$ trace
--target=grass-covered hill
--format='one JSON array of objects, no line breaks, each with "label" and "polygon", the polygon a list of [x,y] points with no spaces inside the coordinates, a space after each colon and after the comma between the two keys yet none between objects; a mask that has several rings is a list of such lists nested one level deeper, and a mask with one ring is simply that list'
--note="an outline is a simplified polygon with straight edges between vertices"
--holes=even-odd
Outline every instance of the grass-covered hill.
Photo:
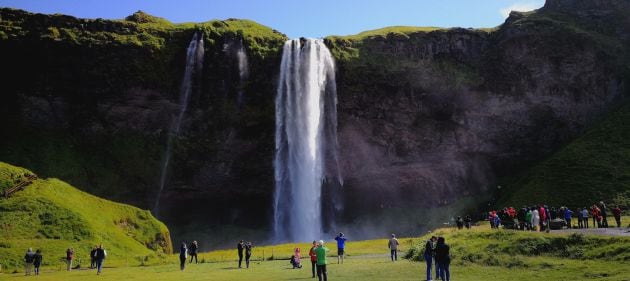
[{"label": "grass-covered hill", "polygon": [[497,206],[501,207],[510,205],[517,206],[532,204],[545,203],[555,206],[584,207],[603,200],[610,203],[630,206],[630,104],[625,104],[578,138],[556,153],[521,174],[503,179],[501,184],[502,188]]},{"label": "grass-covered hill", "polygon": [[[82,266],[86,266],[85,261],[89,261],[89,252],[93,246],[102,243],[108,252],[108,260],[113,264],[137,264],[146,259],[146,262],[156,262],[173,251],[170,235],[166,226],[154,218],[149,212],[131,206],[102,199],[81,191],[58,179],[50,178],[48,179],[38,179],[24,189],[13,194],[8,198],[0,198],[0,263],[5,268],[11,268],[22,261],[25,251],[30,247],[43,250],[44,266],[58,266],[61,257],[65,257],[65,250],[71,247],[75,249],[76,257],[83,260]],[[0,192],[15,184],[25,174],[33,174],[27,170],[0,161]]]}]

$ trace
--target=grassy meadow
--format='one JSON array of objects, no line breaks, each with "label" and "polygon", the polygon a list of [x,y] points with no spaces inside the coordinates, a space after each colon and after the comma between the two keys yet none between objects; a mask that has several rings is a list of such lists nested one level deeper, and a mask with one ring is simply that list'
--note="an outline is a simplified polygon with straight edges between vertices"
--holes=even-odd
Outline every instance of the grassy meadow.
[{"label": "grassy meadow", "polygon": [[[494,280],[630,280],[630,237],[619,237],[580,235],[558,232],[549,234],[503,230],[495,231],[484,224],[471,230],[441,229],[421,237],[400,239],[402,249],[398,262],[392,263],[389,259],[386,239],[352,242],[347,245],[347,258],[344,264],[338,265],[334,256],[335,248],[334,241],[327,243],[330,253],[329,280],[424,280],[425,265],[415,257],[429,235],[443,235],[451,246],[452,263],[450,272],[454,280],[484,280],[490,278]],[[309,259],[302,259],[305,268],[292,270],[288,260],[294,247],[300,247],[306,254],[309,244],[286,244],[254,248],[251,269],[237,269],[236,250],[213,251],[199,254],[200,264],[188,264],[185,271],[180,271],[176,255],[170,256],[166,264],[150,266],[106,267],[103,274],[97,278],[104,280],[184,280],[311,280]],[[57,267],[47,267],[37,280],[86,280],[96,274],[93,270],[59,271]],[[0,280],[28,280],[19,272],[14,274],[1,274]]]}]

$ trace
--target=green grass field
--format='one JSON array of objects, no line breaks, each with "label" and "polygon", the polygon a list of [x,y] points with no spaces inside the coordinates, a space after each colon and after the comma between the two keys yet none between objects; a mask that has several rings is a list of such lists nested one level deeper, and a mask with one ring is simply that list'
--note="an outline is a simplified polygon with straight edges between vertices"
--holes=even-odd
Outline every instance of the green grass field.
[{"label": "green grass field", "polygon": [[[537,280],[630,280],[630,237],[585,236],[560,233],[539,233],[490,230],[485,224],[470,230],[441,229],[433,233],[445,237],[451,246],[453,259],[451,266],[453,280]],[[176,256],[171,256],[166,265],[105,268],[103,274],[97,279],[108,280],[236,280],[311,280],[310,265],[307,259],[302,260],[305,268],[292,270],[287,259],[295,246],[306,252],[308,244],[287,244],[254,248],[253,256],[256,260],[251,265],[251,269],[237,269],[235,250],[209,252],[200,254],[200,264],[188,264],[185,271],[180,271]],[[344,264],[338,265],[333,255],[335,243],[328,242],[331,253],[329,271],[329,280],[424,280],[425,264],[421,261],[401,259],[406,254],[413,256],[414,251],[428,236],[400,239],[402,250],[398,262],[392,263],[389,259],[386,239],[355,242],[350,241],[347,246],[348,256]],[[59,271],[60,266],[46,268],[38,280],[87,280],[96,274],[94,270]],[[0,275],[1,280],[26,280],[21,273]],[[273,253],[275,260],[261,260],[264,253],[266,259]]]}]

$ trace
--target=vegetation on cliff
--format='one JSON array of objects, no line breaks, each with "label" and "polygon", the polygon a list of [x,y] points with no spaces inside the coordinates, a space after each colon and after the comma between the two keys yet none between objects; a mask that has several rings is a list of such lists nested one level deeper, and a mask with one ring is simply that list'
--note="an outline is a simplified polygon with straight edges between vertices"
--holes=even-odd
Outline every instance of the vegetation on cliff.
[{"label": "vegetation on cliff", "polygon": [[551,156],[523,172],[512,177],[508,177],[501,180],[502,189],[499,194],[498,207],[509,206],[517,206],[545,203],[551,206],[567,206],[571,208],[587,207],[601,200],[608,203],[617,203],[626,206],[630,206],[630,124],[630,104],[625,104],[578,138]]},{"label": "vegetation on cliff", "polygon": [[[84,267],[89,259],[89,253],[93,246],[102,243],[108,252],[108,260],[113,264],[139,264],[143,262],[157,262],[171,253],[173,249],[169,232],[166,226],[154,218],[149,212],[131,206],[113,202],[96,197],[81,191],[57,179],[38,179],[21,191],[14,193],[8,198],[0,198],[0,262],[5,268],[22,264],[24,253],[28,248],[41,249],[44,255],[44,266],[58,265],[60,258],[65,256],[66,248],[74,248],[76,257],[82,259]],[[15,184],[24,174],[33,174],[27,170],[0,161],[0,188],[4,189]]]}]

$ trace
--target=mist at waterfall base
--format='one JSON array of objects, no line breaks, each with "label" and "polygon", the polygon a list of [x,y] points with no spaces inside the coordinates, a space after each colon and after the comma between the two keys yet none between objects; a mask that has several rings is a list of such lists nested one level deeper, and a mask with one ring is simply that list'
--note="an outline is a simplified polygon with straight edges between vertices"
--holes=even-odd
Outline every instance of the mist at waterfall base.
[{"label": "mist at waterfall base", "polygon": [[156,198],[153,210],[156,217],[159,215],[159,205],[162,193],[167,180],[167,176],[171,157],[173,142],[174,140],[179,134],[184,117],[188,106],[188,102],[193,88],[193,79],[195,74],[200,74],[203,65],[204,51],[204,44],[203,35],[199,35],[195,33],[187,48],[186,62],[184,74],[182,80],[180,91],[180,107],[179,112],[171,124],[171,128],[168,134],[167,144],[162,165],[158,192]]},{"label": "mist at waterfall base", "polygon": [[[322,40],[310,39],[295,39],[287,41],[284,45],[276,101],[276,150],[274,162],[275,178],[273,237],[275,242],[292,241],[309,241],[319,239],[325,231],[324,224],[333,225],[332,216],[323,219],[322,204],[322,186],[324,181],[335,181],[342,185],[337,158],[337,122],[336,107],[337,103],[334,61],[330,52]],[[339,197],[332,194],[331,199]]]}]

